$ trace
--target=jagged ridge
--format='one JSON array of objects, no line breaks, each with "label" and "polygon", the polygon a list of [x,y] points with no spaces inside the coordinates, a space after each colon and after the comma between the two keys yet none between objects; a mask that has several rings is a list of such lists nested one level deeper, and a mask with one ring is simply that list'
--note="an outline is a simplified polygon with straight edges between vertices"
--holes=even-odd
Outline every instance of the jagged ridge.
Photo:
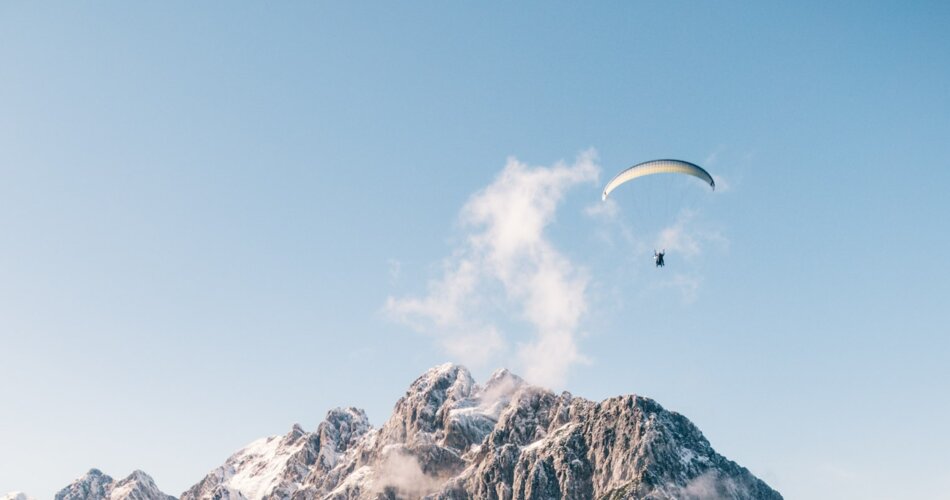
[{"label": "jagged ridge", "polygon": [[352,408],[332,410],[314,433],[306,434],[297,426],[286,435],[257,441],[236,454],[182,496],[182,500],[269,498],[291,500],[316,500],[423,498],[430,500],[469,499],[537,499],[560,498],[658,499],[689,498],[781,499],[781,495],[740,466],[716,453],[697,427],[681,415],[664,409],[652,399],[630,395],[596,402],[531,386],[507,370],[498,370],[484,386],[477,386],[466,368],[447,363],[430,370],[416,380],[397,403],[389,420],[379,429],[371,428],[363,411]]},{"label": "jagged ridge", "polygon": [[[631,395],[594,402],[565,393],[559,395],[527,383],[507,370],[499,370],[481,387],[463,366],[446,364],[434,367],[417,379],[395,406],[392,416],[379,430],[371,427],[364,411],[354,408],[334,408],[312,434],[295,424],[287,434],[260,439],[239,451],[181,495],[181,500],[372,500],[401,498],[435,500],[497,499],[750,499],[778,500],[783,497],[742,467],[716,453],[697,427],[680,414],[668,411],[649,398]],[[138,470],[119,482],[94,468],[55,495],[57,500],[175,500],[159,490],[150,476]],[[1,500],[30,500],[22,494],[10,495]]]},{"label": "jagged ridge", "polygon": [[55,500],[175,500],[174,497],[161,492],[149,475],[139,470],[134,471],[127,477],[119,481],[115,481],[109,476],[96,469],[91,469],[89,472],[58,492],[55,496]]}]

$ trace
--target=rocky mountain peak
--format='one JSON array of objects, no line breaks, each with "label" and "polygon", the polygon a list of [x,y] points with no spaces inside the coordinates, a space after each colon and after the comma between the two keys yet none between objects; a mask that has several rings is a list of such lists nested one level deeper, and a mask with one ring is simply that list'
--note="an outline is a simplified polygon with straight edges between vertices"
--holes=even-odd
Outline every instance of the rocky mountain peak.
[{"label": "rocky mountain peak", "polygon": [[[459,365],[445,364],[434,367],[415,380],[395,406],[392,415],[380,429],[373,429],[364,411],[353,407],[332,409],[312,433],[295,424],[286,434],[259,439],[238,451],[181,496],[181,500],[418,500],[612,499],[687,499],[780,500],[782,496],[742,467],[716,453],[699,429],[682,415],[667,410],[651,399],[635,395],[618,396],[598,402],[533,386],[508,370],[496,370],[483,385],[476,384],[468,370]],[[147,474],[137,470],[118,483],[95,468],[56,495],[56,500],[175,500],[161,493]],[[1,500],[30,500],[16,497]]]},{"label": "rocky mountain peak", "polygon": [[371,428],[368,418],[363,410],[350,407],[348,408],[336,408],[328,412],[326,418],[318,427],[316,432],[318,441],[317,445],[319,457],[319,470],[328,471],[336,464],[339,457],[357,443]]},{"label": "rocky mountain peak", "polygon": [[197,484],[181,495],[182,500],[211,498],[232,500],[268,498],[288,498],[309,481],[323,483],[343,455],[362,440],[371,427],[364,410],[350,407],[331,409],[314,432],[309,433],[296,423],[287,434],[264,438],[253,442],[227,459],[225,464],[211,472]]},{"label": "rocky mountain peak", "polygon": [[27,495],[23,492],[18,491],[14,491],[0,496],[0,500],[34,500],[33,498]]},{"label": "rocky mountain peak", "polygon": [[515,388],[519,387],[525,383],[523,379],[506,368],[496,370],[492,373],[485,385],[485,390],[488,391],[495,390],[500,387],[510,387]]},{"label": "rocky mountain peak", "polygon": [[122,481],[134,481],[154,483],[153,479],[148,474],[141,470],[135,470],[126,478]]},{"label": "rocky mountain peak", "polygon": [[[241,499],[341,500],[422,499],[428,500],[503,499],[669,499],[678,498],[781,499],[780,495],[743,468],[717,454],[699,430],[683,416],[666,410],[653,400],[633,395],[616,397],[597,403],[565,392],[558,394],[529,384],[506,369],[494,372],[483,386],[476,385],[467,368],[446,364],[432,368],[415,380],[395,406],[392,415],[379,430],[371,429],[363,411],[353,408],[331,410],[315,432],[302,440],[312,444],[316,459],[293,462],[272,458],[267,464],[282,473],[282,488],[241,489]],[[234,486],[233,478],[264,466],[235,458],[246,455],[253,444],[227,461],[228,472],[209,473],[210,487],[194,488],[182,497],[219,500]],[[303,480],[298,482],[302,468],[309,470]],[[287,456],[275,451],[272,456]]]},{"label": "rocky mountain peak", "polygon": [[113,482],[111,477],[103,473],[98,469],[94,468],[89,470],[86,474],[76,480],[68,486],[60,491],[55,496],[55,500],[76,500],[99,499],[107,498]]},{"label": "rocky mountain peak", "polygon": [[90,471],[56,494],[55,500],[174,500],[174,498],[160,491],[150,476],[143,471],[137,470],[118,482],[98,469],[91,469]]},{"label": "rocky mountain peak", "polygon": [[135,470],[129,476],[117,482],[113,483],[109,496],[110,500],[175,500],[173,496],[167,495],[160,491],[151,476],[140,470]]},{"label": "rocky mountain peak", "polygon": [[403,443],[407,444],[426,443],[436,439],[434,434],[444,429],[448,411],[457,403],[470,397],[476,385],[468,370],[463,366],[447,363],[432,368],[413,382],[405,395],[396,404],[392,415],[380,432],[382,444]]},{"label": "rocky mountain peak", "polygon": [[328,412],[324,421],[318,427],[317,431],[320,436],[321,446],[332,446],[333,452],[344,452],[363,436],[371,427],[368,418],[362,409],[350,407],[348,408],[336,408]]}]

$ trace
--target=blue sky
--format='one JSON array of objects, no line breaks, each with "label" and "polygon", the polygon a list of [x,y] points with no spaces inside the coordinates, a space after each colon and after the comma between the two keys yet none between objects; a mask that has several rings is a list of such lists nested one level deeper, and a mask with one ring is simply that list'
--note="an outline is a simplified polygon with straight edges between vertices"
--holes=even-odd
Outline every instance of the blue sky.
[{"label": "blue sky", "polygon": [[[468,243],[492,223],[465,221],[474,199],[505,187],[503,171],[513,160],[541,176],[589,161],[591,171],[560,187],[537,240],[566,266],[565,281],[586,306],[566,328],[577,353],[551,385],[595,400],[627,392],[649,396],[695,421],[718,451],[752,470],[789,498],[950,498],[949,414],[950,204],[944,192],[950,178],[950,43],[947,4],[864,2],[774,4],[657,2],[493,4],[330,4],[93,4],[9,2],[0,6],[0,265],[0,491],[21,490],[45,499],[93,466],[117,477],[142,468],[168,493],[178,495],[240,447],[261,436],[286,432],[295,421],[312,430],[332,406],[359,405],[379,425],[413,378],[438,362],[456,361],[438,324],[409,325],[386,304],[425,298],[466,255],[490,262]],[[640,201],[618,190],[612,216],[588,214],[608,177],[634,163],[664,156],[702,163],[729,187],[705,196],[682,230],[700,245],[689,255],[672,251],[660,272],[644,249],[655,241],[633,229]],[[532,294],[506,286],[486,266],[468,319],[497,329],[501,346],[471,368],[479,380],[503,364],[523,373],[532,367],[517,351],[541,337],[524,309]]]}]

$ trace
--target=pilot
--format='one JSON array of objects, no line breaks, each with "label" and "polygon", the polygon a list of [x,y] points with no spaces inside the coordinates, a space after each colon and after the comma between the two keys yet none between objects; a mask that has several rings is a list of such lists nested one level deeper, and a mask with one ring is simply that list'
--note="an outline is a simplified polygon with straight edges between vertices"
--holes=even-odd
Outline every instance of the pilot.
[{"label": "pilot", "polygon": [[660,252],[654,251],[654,255],[655,259],[656,267],[661,267],[665,266],[664,260],[665,250],[664,248],[664,250]]}]

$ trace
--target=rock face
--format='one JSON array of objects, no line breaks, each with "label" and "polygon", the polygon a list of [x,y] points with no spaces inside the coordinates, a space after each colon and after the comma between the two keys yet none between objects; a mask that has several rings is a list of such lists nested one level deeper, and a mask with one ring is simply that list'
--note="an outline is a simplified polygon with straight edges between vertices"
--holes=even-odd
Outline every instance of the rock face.
[{"label": "rock face", "polygon": [[[483,386],[477,385],[464,367],[448,363],[431,369],[416,380],[396,404],[392,416],[380,429],[372,429],[362,409],[333,409],[312,434],[295,424],[288,434],[259,439],[236,453],[183,494],[180,500],[372,500],[423,499],[428,500],[689,499],[778,500],[783,497],[740,466],[716,453],[698,429],[682,415],[664,409],[652,399],[631,395],[594,402],[567,393],[557,394],[528,384],[507,370],[497,370]],[[118,482],[94,468],[55,495],[56,500],[175,500],[157,488],[152,478],[139,470]],[[0,500],[33,500],[21,494],[9,494]]]},{"label": "rock face", "polygon": [[160,491],[150,476],[141,471],[135,471],[127,477],[119,481],[115,481],[109,476],[96,469],[91,469],[88,473],[60,491],[55,496],[55,500],[176,500],[171,496],[167,495]]},{"label": "rock face", "polygon": [[307,433],[296,424],[288,434],[257,440],[228,458],[225,464],[211,472],[197,484],[182,494],[181,500],[210,499],[238,499],[289,498],[310,475],[326,476],[336,465],[340,456],[364,435],[370,427],[365,413],[357,408],[331,410],[315,433]]},{"label": "rock face", "polygon": [[392,416],[380,429],[372,429],[363,411],[353,408],[332,410],[314,433],[306,433],[297,425],[288,434],[259,440],[241,450],[182,495],[182,500],[259,499],[263,498],[287,500],[400,499],[454,500],[469,499],[782,499],[781,495],[746,470],[716,453],[699,430],[683,416],[666,410],[652,400],[637,396],[616,397],[597,403],[565,393],[559,395],[530,385],[506,370],[497,371],[484,386],[477,385],[464,367],[448,364],[433,368],[416,380],[396,405]]}]

